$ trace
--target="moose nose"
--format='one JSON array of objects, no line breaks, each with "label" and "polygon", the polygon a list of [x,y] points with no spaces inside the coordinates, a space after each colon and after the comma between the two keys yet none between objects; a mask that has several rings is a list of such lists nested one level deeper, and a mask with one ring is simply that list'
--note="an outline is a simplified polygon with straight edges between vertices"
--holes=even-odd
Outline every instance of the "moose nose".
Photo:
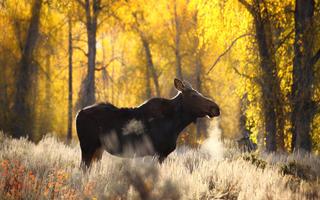
[{"label": "moose nose", "polygon": [[219,107],[215,106],[211,107],[211,112],[212,112],[214,116],[219,116],[220,115],[220,111]]}]

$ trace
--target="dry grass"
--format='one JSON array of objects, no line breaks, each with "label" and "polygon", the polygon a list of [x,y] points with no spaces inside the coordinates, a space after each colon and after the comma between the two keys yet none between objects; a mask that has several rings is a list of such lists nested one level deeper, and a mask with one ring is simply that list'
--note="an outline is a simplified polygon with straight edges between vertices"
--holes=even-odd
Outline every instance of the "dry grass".
[{"label": "dry grass", "polygon": [[101,162],[94,165],[89,173],[83,174],[79,168],[80,152],[78,144],[67,146],[52,136],[45,137],[36,145],[24,139],[17,140],[6,137],[0,133],[0,199],[282,199],[320,199],[319,177],[320,167],[320,158],[313,155],[271,155],[261,153],[249,154],[242,154],[236,149],[227,147],[219,142],[218,138],[209,140],[199,149],[178,148],[161,166],[151,158],[140,159],[122,159],[111,156],[105,153]]}]

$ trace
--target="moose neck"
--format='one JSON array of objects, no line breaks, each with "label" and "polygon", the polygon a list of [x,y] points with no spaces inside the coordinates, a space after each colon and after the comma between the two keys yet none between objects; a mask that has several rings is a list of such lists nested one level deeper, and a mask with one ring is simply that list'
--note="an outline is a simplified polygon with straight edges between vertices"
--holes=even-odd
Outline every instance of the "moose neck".
[{"label": "moose neck", "polygon": [[173,117],[174,118],[172,122],[175,124],[173,124],[175,127],[175,132],[179,135],[180,132],[191,123],[195,121],[196,121],[196,117],[194,116],[189,112],[184,109],[183,104],[182,94],[181,93],[179,94],[171,100],[171,101],[175,108],[173,111],[174,112]]}]

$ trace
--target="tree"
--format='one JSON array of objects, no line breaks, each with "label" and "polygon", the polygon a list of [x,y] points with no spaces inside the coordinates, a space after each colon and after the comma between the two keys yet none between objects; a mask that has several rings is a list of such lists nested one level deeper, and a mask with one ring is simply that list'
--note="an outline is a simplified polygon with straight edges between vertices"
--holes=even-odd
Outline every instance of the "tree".
[{"label": "tree", "polygon": [[315,4],[314,0],[296,0],[294,15],[295,21],[295,37],[294,48],[293,71],[292,98],[292,114],[291,119],[293,136],[292,143],[292,149],[298,150],[302,149],[310,152],[312,148],[311,135],[311,125],[316,109],[316,102],[312,101],[315,70],[314,67],[320,56],[320,49],[314,54],[314,50],[315,44],[314,39],[314,31],[315,29],[314,24]]},{"label": "tree", "polygon": [[124,26],[128,26],[130,30],[137,34],[139,39],[141,42],[144,53],[146,65],[145,75],[146,87],[146,97],[149,98],[152,96],[150,80],[151,76],[155,87],[156,96],[160,97],[161,93],[158,74],[156,68],[154,64],[151,48],[152,34],[146,30],[148,30],[147,24],[148,26],[148,21],[145,19],[149,16],[145,16],[145,15],[144,11],[140,8],[140,4],[136,7],[128,2],[128,3],[124,4],[127,6],[127,12],[129,12],[132,18],[129,22],[122,19],[118,16],[115,16],[118,20]]},{"label": "tree", "polygon": [[250,4],[245,0],[238,0],[249,12],[252,16],[254,20],[255,32],[255,38],[257,42],[260,62],[261,73],[261,77],[259,83],[261,88],[262,94],[262,104],[264,116],[264,123],[266,135],[266,147],[268,151],[276,151],[277,147],[277,131],[283,131],[279,129],[279,121],[283,114],[281,102],[282,102],[281,95],[280,82],[279,78],[277,74],[277,65],[275,57],[275,49],[271,27],[271,20],[267,5],[264,0],[254,0],[252,4]]},{"label": "tree", "polygon": [[72,76],[73,68],[72,64],[73,60],[73,52],[72,33],[72,20],[70,14],[68,17],[68,116],[67,135],[67,143],[71,143],[70,142],[72,139],[72,112],[73,108],[72,104],[73,98],[72,99],[73,92],[73,88],[72,83],[73,79]]},{"label": "tree", "polygon": [[181,48],[181,44],[180,46],[181,40],[182,28],[181,24],[180,19],[177,12],[177,4],[176,0],[174,2],[173,20],[174,30],[175,30],[174,45],[175,61],[176,71],[176,75],[181,81],[183,78],[182,67],[181,61],[182,63]]},{"label": "tree", "polygon": [[42,0],[34,0],[32,8],[32,14],[29,25],[26,38],[24,43],[19,64],[18,73],[16,84],[16,91],[14,101],[13,110],[12,108],[14,114],[12,122],[12,132],[14,137],[19,137],[28,135],[32,135],[31,134],[33,123],[31,112],[32,112],[31,104],[28,98],[30,94],[32,87],[32,81],[35,64],[34,60],[33,53],[36,47],[37,40],[39,35],[40,17],[40,13],[42,5]]},{"label": "tree", "polygon": [[[53,131],[52,125],[53,115],[53,111],[52,94],[53,96],[52,87],[52,74],[51,63],[53,52],[52,46],[50,44],[46,44],[47,47],[44,60],[44,65],[42,73],[38,73],[36,78],[38,83],[36,85],[34,82],[34,87],[33,87],[36,91],[37,92],[33,92],[34,100],[35,104],[39,104],[40,101],[42,105],[39,105],[39,110],[38,114],[34,114],[34,120],[35,126],[33,130],[33,137],[32,139],[36,140],[40,138],[44,134],[49,133]],[[40,96],[40,92],[42,88],[40,87],[41,77],[44,77],[44,97],[43,104],[40,100],[36,101],[37,97],[39,99],[41,95]],[[34,105],[33,108],[35,110],[37,109],[37,105]],[[40,44],[40,39],[39,42]]]},{"label": "tree", "polygon": [[102,9],[101,4],[101,0],[92,0],[94,1],[86,0],[77,0],[81,7],[85,12],[85,22],[87,33],[87,44],[88,48],[87,59],[88,63],[87,64],[87,73],[85,78],[81,84],[81,88],[79,94],[79,98],[77,103],[77,107],[79,109],[94,103],[95,101],[95,75],[96,53],[96,38],[98,21],[98,17]]},{"label": "tree", "polygon": [[141,41],[145,53],[146,63],[146,94],[147,98],[151,98],[151,93],[150,78],[150,74],[151,74],[154,84],[156,92],[156,96],[160,97],[161,93],[160,92],[160,88],[158,79],[158,75],[155,68],[154,64],[150,47],[150,42],[147,35],[143,30],[144,29],[140,27],[145,23],[144,15],[143,11],[137,11],[132,13],[133,19],[134,17],[134,22],[131,26],[134,31],[138,34]]},{"label": "tree", "polygon": [[[150,78],[150,73],[151,73],[154,83],[156,91],[156,96],[160,97],[161,93],[160,94],[160,89],[157,72],[156,72],[152,57],[151,51],[150,49],[150,45],[148,41],[143,35],[142,32],[140,36],[143,46],[143,47],[145,51],[146,63],[147,63],[146,66],[147,66],[146,73],[147,82],[149,82]],[[148,98],[150,98],[150,92],[149,94],[147,93]],[[147,83],[149,86],[146,86],[150,88],[150,84],[151,83]],[[151,90],[150,91],[151,93]]]},{"label": "tree", "polygon": [[[205,28],[200,26],[199,19],[199,8],[195,8],[192,13],[191,16],[192,27],[191,31],[195,32],[194,33],[189,35],[192,35],[191,41],[192,45],[190,54],[193,58],[194,65],[195,71],[194,75],[195,77],[195,89],[201,93],[203,92],[203,87],[204,75],[203,57],[205,56],[207,49],[208,44],[207,43],[204,38],[205,38]],[[200,118],[198,119],[197,120],[196,127],[196,131],[198,139],[200,139],[202,135],[206,137],[207,135],[208,122],[206,118]]]}]

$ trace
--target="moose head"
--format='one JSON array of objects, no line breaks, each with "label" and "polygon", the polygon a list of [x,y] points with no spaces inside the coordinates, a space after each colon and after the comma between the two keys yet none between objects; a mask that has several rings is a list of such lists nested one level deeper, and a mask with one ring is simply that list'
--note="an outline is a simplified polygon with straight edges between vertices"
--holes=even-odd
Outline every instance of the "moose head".
[{"label": "moose head", "polygon": [[204,96],[196,90],[192,88],[192,87],[189,82],[178,80],[180,79],[175,78],[174,80],[174,84],[176,89],[181,92],[182,96],[182,106],[185,111],[198,118],[204,117],[207,116],[211,118],[216,117],[220,115],[220,110],[218,105],[214,102],[208,98]]}]

